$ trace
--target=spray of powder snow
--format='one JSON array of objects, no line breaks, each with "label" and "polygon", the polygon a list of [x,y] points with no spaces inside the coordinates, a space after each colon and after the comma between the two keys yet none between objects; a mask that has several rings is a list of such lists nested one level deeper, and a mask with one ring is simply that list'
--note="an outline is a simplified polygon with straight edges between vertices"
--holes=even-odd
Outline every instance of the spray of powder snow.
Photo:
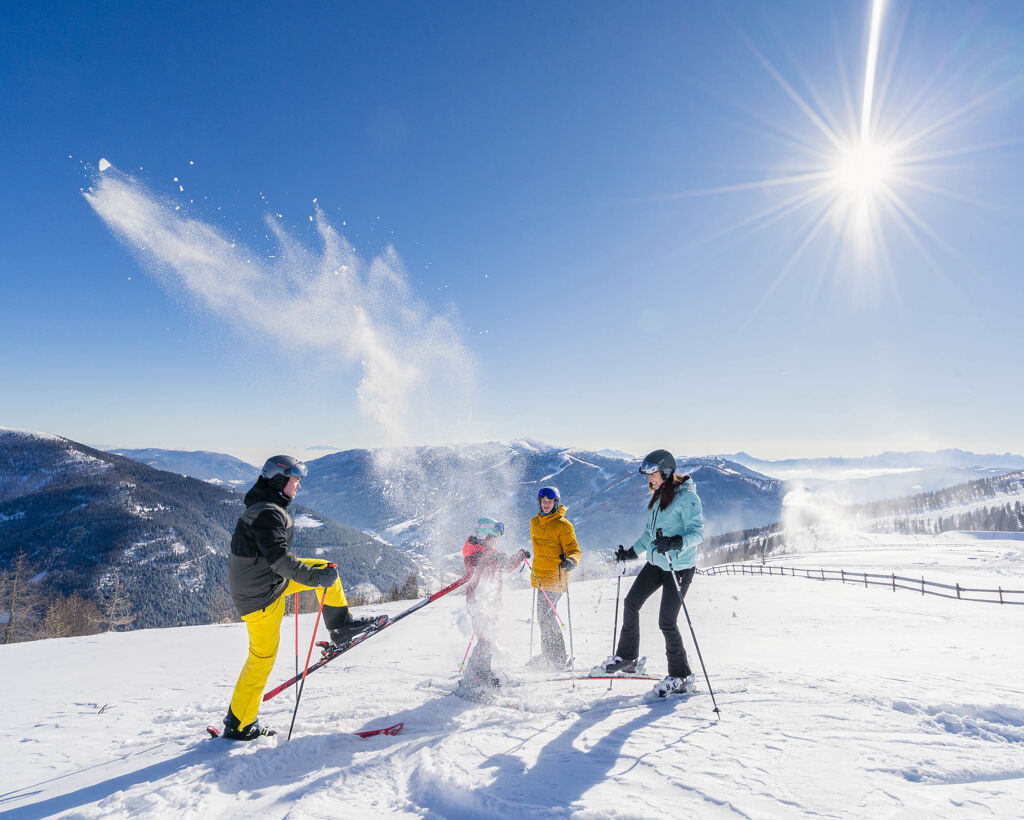
[{"label": "spray of powder snow", "polygon": [[360,366],[363,374],[357,392],[360,409],[379,424],[391,442],[405,440],[422,429],[423,412],[429,417],[431,398],[442,391],[457,413],[468,408],[473,363],[450,317],[433,314],[410,291],[398,254],[391,248],[371,262],[363,261],[317,209],[315,220],[322,247],[313,251],[285,232],[273,217],[266,222],[279,250],[268,260],[202,221],[185,216],[134,179],[108,167],[84,197],[108,226],[170,290],[184,293],[190,301],[283,346],[329,356],[340,363]]},{"label": "spray of powder snow", "polygon": [[[318,208],[314,218],[321,246],[312,250],[287,232],[269,215],[266,225],[278,246],[274,258],[264,258],[209,224],[181,213],[175,205],[102,160],[100,173],[84,197],[109,228],[171,292],[185,296],[193,306],[219,314],[245,332],[253,331],[285,347],[362,369],[357,394],[360,411],[377,422],[391,444],[405,443],[420,436],[460,438],[467,434],[473,391],[473,361],[458,332],[453,316],[435,314],[411,292],[400,258],[392,247],[370,263],[360,258],[349,243],[335,231]],[[466,506],[438,503],[440,498],[478,497],[481,486],[487,486],[500,511],[518,479],[499,465],[483,483],[478,475],[482,465],[449,449],[445,458],[430,457],[422,448],[390,447],[374,453],[379,485],[400,519],[417,522],[421,547],[436,553],[450,552],[455,532],[464,534],[473,515]]]}]

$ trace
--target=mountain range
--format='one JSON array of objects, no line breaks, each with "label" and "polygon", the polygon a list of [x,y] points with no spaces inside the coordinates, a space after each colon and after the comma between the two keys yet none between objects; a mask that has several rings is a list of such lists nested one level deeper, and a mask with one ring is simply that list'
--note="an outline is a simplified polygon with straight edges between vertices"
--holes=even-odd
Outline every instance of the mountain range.
[{"label": "mountain range", "polygon": [[895,497],[936,491],[948,487],[1024,469],[1024,456],[1009,454],[982,454],[956,449],[949,449],[933,452],[914,451],[904,452],[887,452],[867,457],[847,458],[840,457],[766,460],[741,452],[723,456],[762,474],[786,481],[790,489],[801,487],[825,494],[837,501],[845,503],[865,503]]},{"label": "mountain range", "polygon": [[[0,429],[0,569],[8,569],[22,552],[50,591],[96,600],[118,571],[132,600],[138,627],[204,623],[234,617],[226,582],[230,536],[243,508],[241,494],[205,481],[162,470],[56,436]],[[290,508],[296,523],[294,547],[296,554],[335,561],[348,588],[367,581],[383,591],[401,584],[411,572],[422,576],[430,571],[417,557],[298,504]]]},{"label": "mountain range", "polygon": [[151,448],[139,449],[129,449],[123,448],[108,451],[143,463],[158,469],[181,474],[215,483],[221,483],[237,487],[247,487],[252,483],[260,469],[231,455],[206,451],[182,451]]},{"label": "mountain range", "polygon": [[[430,543],[459,547],[478,516],[489,515],[502,518],[515,545],[528,546],[530,518],[537,513],[537,490],[544,485],[557,485],[583,548],[606,551],[621,543],[631,544],[643,531],[649,494],[646,477],[639,473],[636,459],[521,440],[514,442],[385,450],[346,450],[307,462],[311,473],[303,488],[305,503],[327,515],[381,536],[390,542],[428,551]],[[784,484],[717,456],[686,459],[677,468],[692,475],[703,502],[706,532],[710,534],[768,524],[779,520]]]}]

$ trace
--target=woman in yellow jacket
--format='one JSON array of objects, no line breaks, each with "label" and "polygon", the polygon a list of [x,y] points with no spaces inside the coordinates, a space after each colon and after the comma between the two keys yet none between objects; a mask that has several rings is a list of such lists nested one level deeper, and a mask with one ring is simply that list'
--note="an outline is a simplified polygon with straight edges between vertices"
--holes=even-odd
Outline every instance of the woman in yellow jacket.
[{"label": "woman in yellow jacket", "polygon": [[541,639],[541,654],[528,662],[530,667],[562,668],[568,660],[564,641],[555,611],[559,599],[567,590],[571,571],[577,567],[582,556],[573,526],[565,516],[567,509],[561,502],[558,487],[548,486],[538,491],[539,514],[531,518],[530,529],[534,558],[531,584],[542,592],[540,596],[535,595],[535,604]]}]

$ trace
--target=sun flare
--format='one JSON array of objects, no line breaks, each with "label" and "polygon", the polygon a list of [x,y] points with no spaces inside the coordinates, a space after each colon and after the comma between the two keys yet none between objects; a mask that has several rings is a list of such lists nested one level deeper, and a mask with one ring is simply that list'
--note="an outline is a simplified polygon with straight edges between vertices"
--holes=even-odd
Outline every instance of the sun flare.
[{"label": "sun flare", "polygon": [[887,178],[891,170],[890,153],[884,147],[865,142],[849,149],[841,154],[837,162],[835,172],[835,182],[841,192],[859,199],[866,199],[879,195],[884,191]]}]

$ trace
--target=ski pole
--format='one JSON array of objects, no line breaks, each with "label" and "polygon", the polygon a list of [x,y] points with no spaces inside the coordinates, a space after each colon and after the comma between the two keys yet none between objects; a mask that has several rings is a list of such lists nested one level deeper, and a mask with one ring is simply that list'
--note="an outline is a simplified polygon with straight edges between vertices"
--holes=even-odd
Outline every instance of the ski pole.
[{"label": "ski pole", "polygon": [[678,595],[685,614],[698,656],[714,707],[713,710],[716,714],[720,714],[714,694],[713,690],[710,683],[697,640],[687,608],[685,604],[684,595],[678,578],[674,570],[670,556],[665,553]]},{"label": "ski pole", "polygon": [[459,665],[459,672],[461,673],[463,669],[470,650],[470,648],[475,637],[475,631],[471,636],[462,660]]},{"label": "ski pole", "polygon": [[[621,588],[621,581],[622,577],[625,572],[625,565],[617,578],[617,587],[616,602],[612,638],[612,648],[611,653],[614,657],[616,653],[616,640],[620,598]],[[615,679],[609,679],[608,691],[611,691]]]},{"label": "ski pole", "polygon": [[562,629],[566,629],[566,626],[559,616],[555,606],[541,584],[540,580],[535,574],[531,565],[524,558],[524,562],[530,570],[531,574],[536,581],[540,590],[543,594],[549,605],[557,621]]},{"label": "ski pole", "polygon": [[[305,680],[313,647],[323,608],[326,596],[326,588],[320,598],[320,603],[307,657],[305,667],[303,671],[302,679],[297,692],[295,705],[287,739],[290,741]],[[328,567],[335,567],[337,565],[329,562]]]},{"label": "ski pole", "polygon": [[[571,691],[575,691],[574,659],[574,649],[571,610],[571,602],[568,573],[565,573],[565,587],[567,607],[567,614],[569,627],[570,655],[570,675],[572,680]],[[561,554],[561,560],[565,560],[564,550]],[[559,571],[560,577],[563,573],[560,564]]]},{"label": "ski pole", "polygon": [[532,589],[532,599],[531,614],[530,625],[531,623],[530,639],[529,658],[532,658],[532,652],[535,616],[537,599],[536,588]]},{"label": "ski pole", "polygon": [[295,673],[298,677],[299,657],[298,613],[298,592],[296,591],[293,595],[293,617],[295,622],[294,626],[295,638],[294,642],[295,652]]}]

